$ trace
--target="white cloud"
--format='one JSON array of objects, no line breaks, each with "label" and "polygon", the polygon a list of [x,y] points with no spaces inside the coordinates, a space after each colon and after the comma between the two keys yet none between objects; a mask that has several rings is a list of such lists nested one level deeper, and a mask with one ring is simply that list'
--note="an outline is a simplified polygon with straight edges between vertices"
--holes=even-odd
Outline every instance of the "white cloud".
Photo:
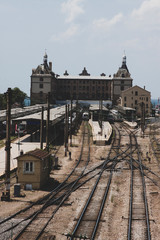
[{"label": "white cloud", "polygon": [[15,13],[17,10],[17,8],[10,4],[4,3],[0,3],[0,13],[3,14],[3,13],[6,14]]},{"label": "white cloud", "polygon": [[70,23],[71,22],[78,16],[84,13],[84,10],[81,4],[85,1],[83,0],[67,0],[66,2],[62,3],[61,8],[62,8],[62,12],[66,14],[67,15],[66,22]]},{"label": "white cloud", "polygon": [[150,30],[150,28],[155,29],[160,29],[160,1],[158,0],[145,0],[138,9],[134,9],[131,15],[132,19],[134,19],[136,25],[138,22],[137,27],[141,27],[143,25],[145,28],[146,29]]},{"label": "white cloud", "polygon": [[144,18],[147,14],[159,12],[160,10],[160,1],[158,0],[147,0],[149,1],[144,1],[141,5],[139,9],[137,9],[133,10],[132,15],[134,17]]},{"label": "white cloud", "polygon": [[105,18],[97,19],[99,20],[94,20],[93,23],[94,27],[99,28],[97,29],[101,29],[105,31],[109,29],[121,21],[123,17],[122,13],[120,13],[114,16],[114,17],[109,20]]},{"label": "white cloud", "polygon": [[77,35],[79,27],[77,26],[79,25],[74,25],[76,24],[72,25],[65,31],[65,32],[57,34],[58,35],[53,35],[50,40],[53,41],[62,41],[62,42],[71,38],[76,35]]}]

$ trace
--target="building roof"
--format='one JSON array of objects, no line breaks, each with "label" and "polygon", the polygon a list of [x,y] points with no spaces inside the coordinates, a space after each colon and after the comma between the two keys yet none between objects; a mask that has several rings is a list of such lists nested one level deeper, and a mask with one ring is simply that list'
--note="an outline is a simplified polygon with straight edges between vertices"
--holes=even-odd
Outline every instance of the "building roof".
[{"label": "building roof", "polygon": [[17,159],[21,158],[23,156],[31,156],[41,159],[41,160],[46,158],[50,156],[50,155],[46,150],[36,149],[35,150],[27,152],[24,154],[17,157]]},{"label": "building roof", "polygon": [[138,86],[139,85],[134,85],[136,86],[133,86],[127,89],[122,91],[122,93],[127,93],[125,92],[130,91],[135,88],[138,88],[146,92],[151,93],[145,89]]},{"label": "building roof", "polygon": [[[100,110],[100,108],[99,104],[91,104],[90,107],[90,111]],[[102,106],[102,110],[104,110],[108,111],[108,110],[103,104]]]},{"label": "building roof", "polygon": [[57,79],[70,80],[70,79],[77,80],[75,79],[80,80],[112,80],[112,77],[108,76],[110,77],[104,76],[83,76],[85,75],[77,76],[65,75],[61,75],[57,77]]}]

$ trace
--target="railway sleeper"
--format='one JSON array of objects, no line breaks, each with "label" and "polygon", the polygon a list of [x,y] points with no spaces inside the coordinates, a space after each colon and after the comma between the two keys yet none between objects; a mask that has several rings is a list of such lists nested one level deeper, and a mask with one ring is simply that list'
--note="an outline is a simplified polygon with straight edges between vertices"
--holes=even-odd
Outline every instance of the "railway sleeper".
[{"label": "railway sleeper", "polygon": [[[82,219],[83,222],[96,222],[98,220],[96,219]],[[80,219],[78,218],[74,218],[74,221],[78,221]],[[106,220],[100,220],[100,222],[106,222]]]}]

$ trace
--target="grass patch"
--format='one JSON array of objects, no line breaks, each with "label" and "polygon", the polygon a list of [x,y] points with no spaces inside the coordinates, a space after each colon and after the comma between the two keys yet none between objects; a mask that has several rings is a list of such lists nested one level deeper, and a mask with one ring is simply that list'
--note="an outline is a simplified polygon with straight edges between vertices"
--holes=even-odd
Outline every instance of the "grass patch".
[{"label": "grass patch", "polygon": [[114,199],[114,195],[112,195],[111,197],[111,201],[113,204]]},{"label": "grass patch", "polygon": [[4,147],[5,145],[5,144],[4,140],[0,140],[0,148]]}]

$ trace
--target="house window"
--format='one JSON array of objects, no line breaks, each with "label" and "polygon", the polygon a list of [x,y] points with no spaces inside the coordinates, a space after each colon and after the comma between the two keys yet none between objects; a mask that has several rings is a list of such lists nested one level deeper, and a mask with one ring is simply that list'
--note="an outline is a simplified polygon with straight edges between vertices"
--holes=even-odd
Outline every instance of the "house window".
[{"label": "house window", "polygon": [[43,97],[43,92],[41,90],[39,93],[40,97]]},{"label": "house window", "polygon": [[124,86],[121,86],[121,91],[125,90],[124,89]]},{"label": "house window", "polygon": [[137,105],[137,100],[135,100],[135,105]]},{"label": "house window", "polygon": [[127,99],[126,95],[124,98],[124,101],[128,100]]},{"label": "house window", "polygon": [[138,96],[138,91],[135,91],[135,96]]},{"label": "house window", "polygon": [[39,84],[39,87],[42,88],[43,88],[43,83]]},{"label": "house window", "polygon": [[29,161],[28,162],[24,162],[24,173],[33,173],[34,171],[33,166],[33,162]]}]

